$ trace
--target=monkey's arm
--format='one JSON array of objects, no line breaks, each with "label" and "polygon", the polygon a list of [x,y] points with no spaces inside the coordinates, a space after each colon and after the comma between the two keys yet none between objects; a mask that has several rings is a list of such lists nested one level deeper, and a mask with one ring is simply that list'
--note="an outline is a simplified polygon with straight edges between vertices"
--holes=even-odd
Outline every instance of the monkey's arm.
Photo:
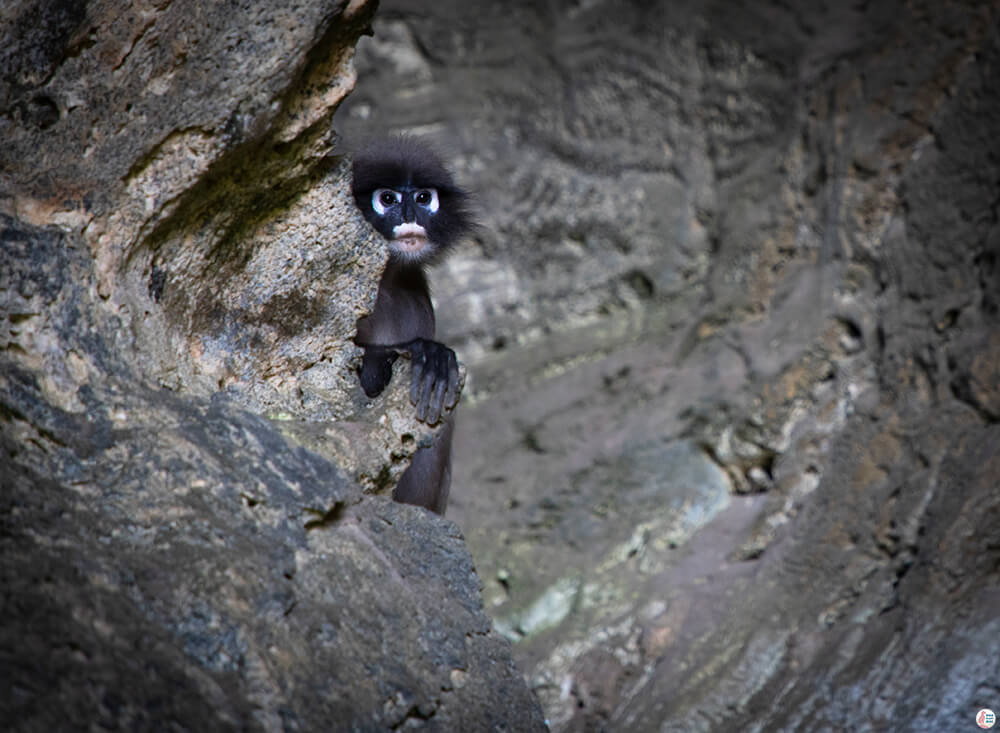
[{"label": "monkey's arm", "polygon": [[430,425],[437,424],[445,410],[456,406],[461,388],[461,381],[455,352],[443,344],[429,339],[417,338],[405,343],[390,345],[365,345],[360,374],[361,385],[367,397],[376,397],[385,389],[392,377],[392,366],[401,353],[412,359],[412,374],[410,401],[416,406],[418,419]]},{"label": "monkey's arm", "polygon": [[372,344],[363,346],[364,352],[359,376],[362,387],[366,395],[370,398],[376,397],[385,389],[392,377],[392,366],[400,354],[394,347]]}]

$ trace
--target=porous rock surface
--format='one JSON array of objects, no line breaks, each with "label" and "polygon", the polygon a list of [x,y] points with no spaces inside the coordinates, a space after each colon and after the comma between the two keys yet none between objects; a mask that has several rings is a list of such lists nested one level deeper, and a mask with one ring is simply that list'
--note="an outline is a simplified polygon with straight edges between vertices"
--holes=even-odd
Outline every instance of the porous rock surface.
[{"label": "porous rock surface", "polygon": [[355,322],[371,306],[387,250],[356,212],[349,194],[349,161],[336,151],[330,116],[354,84],[353,46],[375,12],[374,2],[236,3],[14,0],[0,8],[0,608],[0,729],[16,731],[109,730],[394,730],[415,725],[433,730],[541,730],[541,710],[482,606],[479,580],[457,526],[420,509],[394,504],[386,495],[414,449],[433,432],[415,421],[402,373],[383,397],[369,403],[356,382]]},{"label": "porous rock surface", "polygon": [[431,275],[441,332],[470,369],[459,417],[450,515],[462,527],[485,584],[487,606],[540,697],[553,729],[563,731],[970,730],[978,708],[1000,706],[1000,615],[1000,136],[1000,4],[993,2],[780,3],[776,2],[440,2],[422,5],[385,0],[370,38],[359,43],[359,87],[334,120],[348,137],[401,129],[437,139],[479,201],[484,230]]}]

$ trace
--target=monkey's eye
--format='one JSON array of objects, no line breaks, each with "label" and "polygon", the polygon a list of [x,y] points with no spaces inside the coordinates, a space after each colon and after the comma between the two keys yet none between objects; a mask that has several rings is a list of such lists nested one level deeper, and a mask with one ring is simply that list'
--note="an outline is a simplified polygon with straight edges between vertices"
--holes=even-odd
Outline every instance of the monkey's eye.
[{"label": "monkey's eye", "polygon": [[435,213],[439,207],[438,195],[436,189],[423,189],[416,192],[414,199],[417,204],[426,209],[431,213]]},{"label": "monkey's eye", "polygon": [[372,196],[372,207],[379,216],[384,215],[387,209],[401,201],[401,195],[397,192],[390,189],[376,189]]}]

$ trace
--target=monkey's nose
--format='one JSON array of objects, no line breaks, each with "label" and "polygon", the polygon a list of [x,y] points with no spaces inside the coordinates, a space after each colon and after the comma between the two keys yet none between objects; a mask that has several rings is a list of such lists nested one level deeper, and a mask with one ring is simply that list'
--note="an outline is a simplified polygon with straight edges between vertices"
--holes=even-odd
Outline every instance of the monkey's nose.
[{"label": "monkey's nose", "polygon": [[404,197],[403,206],[403,222],[415,222],[416,216],[416,207],[411,197]]}]

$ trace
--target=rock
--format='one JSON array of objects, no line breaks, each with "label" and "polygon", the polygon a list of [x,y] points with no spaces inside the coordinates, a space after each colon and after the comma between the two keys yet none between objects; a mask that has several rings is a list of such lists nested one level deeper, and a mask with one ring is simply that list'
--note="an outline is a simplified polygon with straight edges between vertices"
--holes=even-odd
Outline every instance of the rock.
[{"label": "rock", "polygon": [[349,196],[349,166],[329,125],[334,110],[354,85],[353,46],[375,12],[373,2],[305,4],[293,9],[200,4],[42,3],[24,0],[1,11],[0,172],[0,593],[0,728],[17,731],[106,728],[136,730],[385,730],[418,725],[434,730],[542,730],[541,710],[482,606],[479,579],[456,524],[387,498],[414,449],[434,433],[413,417],[402,360],[391,389],[374,401],[365,400],[355,378],[354,322],[371,306],[387,251],[356,211]]},{"label": "rock", "polygon": [[[469,365],[468,399],[460,412],[450,514],[463,529],[484,580],[487,606],[511,639],[555,730],[952,730],[971,725],[978,708],[996,706],[995,620],[1000,436],[997,431],[998,153],[995,129],[1000,42],[996,3],[877,3],[858,6],[706,3],[436,3],[418,11],[401,0],[383,1],[372,42],[359,43],[359,88],[336,117],[348,139],[392,129],[425,133],[447,148],[463,182],[478,193],[485,230],[431,277],[443,336]],[[684,489],[672,450],[679,446],[723,475]],[[671,520],[702,517],[680,534]],[[729,495],[694,490],[722,484]]]}]

